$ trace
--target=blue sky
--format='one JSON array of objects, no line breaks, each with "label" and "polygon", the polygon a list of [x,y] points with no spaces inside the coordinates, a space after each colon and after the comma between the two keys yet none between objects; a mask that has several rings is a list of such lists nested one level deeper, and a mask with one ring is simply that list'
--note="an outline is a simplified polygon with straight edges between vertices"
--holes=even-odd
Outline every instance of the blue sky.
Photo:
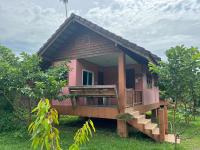
[{"label": "blue sky", "polygon": [[[195,46],[200,47],[200,0],[108,0],[69,0],[69,9],[70,13],[73,12],[125,38],[143,47],[164,58],[164,54],[165,50],[173,46],[183,44],[187,46]],[[4,45],[14,50],[15,53],[18,54],[23,51],[30,53],[37,52],[42,45],[59,26],[65,19],[65,14],[64,5],[58,0],[0,0],[0,44]]]}]

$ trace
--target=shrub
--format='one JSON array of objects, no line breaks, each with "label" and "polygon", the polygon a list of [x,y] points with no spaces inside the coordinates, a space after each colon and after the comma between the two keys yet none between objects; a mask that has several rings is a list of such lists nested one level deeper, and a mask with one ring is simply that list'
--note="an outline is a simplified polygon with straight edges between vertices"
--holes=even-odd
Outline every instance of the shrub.
[{"label": "shrub", "polygon": [[20,120],[11,112],[1,112],[0,115],[1,113],[0,122],[0,132],[4,132],[9,131],[18,130],[24,128],[26,128],[26,126],[25,122],[24,122]]}]

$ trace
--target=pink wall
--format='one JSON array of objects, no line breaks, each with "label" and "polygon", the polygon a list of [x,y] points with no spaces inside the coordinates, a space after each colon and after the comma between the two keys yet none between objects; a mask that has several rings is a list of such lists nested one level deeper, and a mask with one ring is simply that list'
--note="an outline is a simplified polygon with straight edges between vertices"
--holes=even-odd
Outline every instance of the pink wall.
[{"label": "pink wall", "polygon": [[146,74],[144,74],[143,77],[143,103],[144,105],[158,103],[159,101],[159,91],[158,87],[155,87],[154,84],[154,80],[152,81],[153,87],[151,88],[147,88],[147,84],[146,80],[147,80]]},{"label": "pink wall", "polygon": [[[97,84],[98,76],[98,71],[103,71],[104,73],[104,84],[110,85],[111,84],[118,85],[118,70],[117,66],[115,67],[105,67],[103,68],[91,63],[86,62],[88,61],[78,60],[73,60],[71,65],[71,67],[75,69],[74,71],[70,72],[70,78],[71,76],[73,82],[69,82],[69,85],[73,85],[71,84],[74,83],[74,77],[76,81],[75,84],[76,85],[82,85],[82,71],[83,69],[88,70],[94,72],[94,84]],[[159,101],[159,90],[157,87],[147,88],[146,75],[147,74],[143,72],[146,72],[142,65],[138,64],[133,65],[127,66],[127,68],[134,68],[135,72],[135,90],[139,91],[143,91],[143,104],[145,105],[149,104],[158,103]],[[117,103],[116,99],[112,99],[112,104],[116,104]],[[75,75],[74,72],[76,72],[76,76],[73,75]],[[74,62],[76,62],[76,63],[72,63]]]},{"label": "pink wall", "polygon": [[68,83],[69,81],[68,85],[73,86],[75,86],[77,82],[77,76],[76,78],[77,74],[77,60],[71,60],[69,64],[70,70],[69,75],[69,79]]},{"label": "pink wall", "polygon": [[115,67],[105,67],[104,70],[104,84],[111,85],[118,85],[118,70],[117,66]]},{"label": "pink wall", "polygon": [[[104,84],[110,85],[111,84],[118,85],[118,70],[117,66],[115,67],[105,67],[103,68],[96,65],[83,60],[79,60],[73,59],[69,64],[69,66],[71,70],[69,73],[69,81],[68,85],[71,86],[82,85],[82,70],[88,70],[93,72],[94,74],[94,84],[95,86],[98,82],[98,71],[102,71],[104,74]],[[139,91],[143,91],[143,104],[145,105],[149,104],[158,103],[159,101],[159,90],[157,87],[147,88],[146,75],[145,70],[142,65],[138,64],[133,65],[127,66],[127,68],[134,68],[135,72],[135,90]],[[67,101],[59,102],[59,104],[64,105],[71,105],[71,103],[68,99]],[[66,87],[64,88],[63,89],[63,93],[67,94],[68,93],[68,88]],[[112,99],[111,104],[117,104],[117,100],[116,99]],[[82,105],[84,102],[83,98],[80,102]],[[58,102],[55,103],[58,104]]]},{"label": "pink wall", "polygon": [[[77,67],[77,60],[71,60],[68,65],[70,69],[69,76],[68,85],[73,86],[75,86],[77,81],[76,82]],[[72,105],[70,99],[65,100],[61,101],[60,102],[56,100],[52,101],[52,104],[55,105],[65,105],[69,106],[67,105]],[[68,94],[69,92],[68,87],[63,87],[62,92],[64,94]],[[56,64],[60,62],[54,62],[54,65],[58,65]]]},{"label": "pink wall", "polygon": [[77,60],[77,64],[76,69],[77,69],[76,80],[76,85],[82,85],[82,72],[83,70],[87,70],[93,72],[94,74],[94,84],[95,86],[98,82],[98,71],[102,69],[100,68],[96,65],[94,64],[86,62],[88,61],[81,60]]},{"label": "pink wall", "polygon": [[[82,71],[84,70],[88,70],[93,72],[94,74],[94,85],[97,85],[98,83],[98,72],[101,71],[104,73],[104,84],[113,84],[117,85],[118,78],[117,74],[118,76],[118,71],[117,67],[108,67],[104,68],[100,67],[97,65],[90,63],[86,62],[88,61],[81,60],[77,60],[77,64],[76,69],[77,69],[76,80],[76,85],[82,85]],[[113,105],[117,104],[117,100],[116,99],[112,99],[108,102],[112,105]],[[97,100],[93,100],[94,104],[97,104]],[[83,100],[81,100],[81,103],[83,103]]]}]

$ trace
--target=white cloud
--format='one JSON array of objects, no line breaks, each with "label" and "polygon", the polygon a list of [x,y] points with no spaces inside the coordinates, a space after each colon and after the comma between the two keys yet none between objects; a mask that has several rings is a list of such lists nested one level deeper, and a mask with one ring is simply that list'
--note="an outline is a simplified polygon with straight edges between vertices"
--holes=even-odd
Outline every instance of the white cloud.
[{"label": "white cloud", "polygon": [[86,15],[86,17],[109,30],[122,36],[137,44],[146,48],[163,57],[165,50],[172,46],[179,44],[184,44],[190,46],[192,45],[200,47],[200,32],[199,28],[200,22],[200,0],[193,0],[189,1],[183,0],[113,0],[111,5],[102,7],[97,7],[90,9]]},{"label": "white cloud", "polygon": [[45,8],[45,9],[37,5],[30,1],[24,0],[13,0],[11,1],[3,0],[3,3],[1,0],[0,7],[0,43],[4,43],[12,48],[18,52],[24,50],[31,52],[36,51],[38,50],[42,43],[44,43],[50,36],[59,26],[64,20],[65,18],[64,14],[61,14],[57,13],[55,9],[51,8]]},{"label": "white cloud", "polygon": [[[170,47],[179,44],[185,44],[189,46],[200,46],[200,0],[109,0],[111,1],[103,0],[89,0],[80,4],[80,0],[75,0],[70,3],[71,10],[101,26],[106,28],[115,33],[120,35],[129,40],[145,48],[150,50],[156,54],[163,56],[164,51]],[[65,18],[64,10],[60,10],[62,5],[59,1],[39,0],[1,0],[0,7],[0,43],[5,45],[13,49],[18,53],[23,50],[32,52],[36,52],[51,35],[63,22]]]}]

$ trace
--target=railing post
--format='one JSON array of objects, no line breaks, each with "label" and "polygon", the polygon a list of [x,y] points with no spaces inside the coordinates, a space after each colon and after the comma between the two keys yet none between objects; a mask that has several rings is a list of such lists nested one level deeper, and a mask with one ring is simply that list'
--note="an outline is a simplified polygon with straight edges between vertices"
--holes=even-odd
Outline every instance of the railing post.
[{"label": "railing post", "polygon": [[157,110],[158,109],[155,109],[151,110],[152,115],[151,113],[151,118],[152,122],[157,122],[158,115]]},{"label": "railing post", "polygon": [[162,108],[158,110],[159,118],[159,123],[160,137],[160,142],[163,142],[165,138],[165,123],[164,112],[164,108],[163,110]]},{"label": "railing post", "polygon": [[132,105],[134,108],[135,102],[135,90],[133,88],[132,95]]}]

